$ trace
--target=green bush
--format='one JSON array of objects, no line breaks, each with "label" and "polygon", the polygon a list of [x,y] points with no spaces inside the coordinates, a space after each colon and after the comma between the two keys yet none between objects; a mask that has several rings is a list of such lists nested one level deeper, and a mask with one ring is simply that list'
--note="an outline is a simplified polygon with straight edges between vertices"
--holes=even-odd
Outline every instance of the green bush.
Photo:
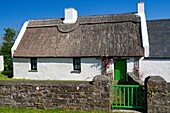
[{"label": "green bush", "polygon": [[7,70],[9,71],[4,71],[0,72],[0,80],[12,80],[10,78],[14,77],[13,76],[13,71],[11,70]]},{"label": "green bush", "polygon": [[2,74],[8,77],[8,78],[12,78],[13,76],[13,71],[11,70],[5,70],[7,71],[2,71]]}]

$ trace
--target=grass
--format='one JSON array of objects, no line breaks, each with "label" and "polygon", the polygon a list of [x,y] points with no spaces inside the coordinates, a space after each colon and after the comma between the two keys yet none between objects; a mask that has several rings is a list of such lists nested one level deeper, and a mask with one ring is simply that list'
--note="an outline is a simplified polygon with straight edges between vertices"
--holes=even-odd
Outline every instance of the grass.
[{"label": "grass", "polygon": [[44,110],[40,109],[28,108],[12,108],[4,107],[0,107],[0,113],[105,113],[107,112],[102,112],[88,111],[90,112],[86,111],[75,111],[60,109],[48,109]]},{"label": "grass", "polygon": [[0,113],[135,113],[137,112],[129,111],[120,111],[108,112],[104,112],[90,111],[74,111],[62,109],[57,108],[53,109],[44,109],[46,110],[41,109],[27,108],[14,108],[4,107],[0,107]]}]

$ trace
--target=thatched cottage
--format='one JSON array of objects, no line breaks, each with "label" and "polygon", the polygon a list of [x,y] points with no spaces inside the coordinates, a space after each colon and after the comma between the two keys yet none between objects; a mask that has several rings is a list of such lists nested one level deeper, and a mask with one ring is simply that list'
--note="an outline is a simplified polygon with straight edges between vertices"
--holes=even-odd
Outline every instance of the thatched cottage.
[{"label": "thatched cottage", "polygon": [[140,2],[138,5],[138,12],[136,13],[117,14],[94,16],[90,16],[78,17],[75,9],[71,8],[65,9],[65,15],[64,19],[60,18],[56,19],[52,19],[30,20],[24,23],[24,24],[12,48],[13,63],[14,69],[14,78],[39,79],[67,80],[92,80],[95,75],[101,75],[102,71],[102,65],[101,56],[107,56],[114,59],[114,61],[111,65],[109,70],[111,67],[114,78],[118,79],[123,78],[125,81],[127,77],[126,73],[129,69],[131,72],[135,65],[139,64],[138,62],[140,57],[148,56],[149,48],[145,15],[144,12],[144,3]]}]

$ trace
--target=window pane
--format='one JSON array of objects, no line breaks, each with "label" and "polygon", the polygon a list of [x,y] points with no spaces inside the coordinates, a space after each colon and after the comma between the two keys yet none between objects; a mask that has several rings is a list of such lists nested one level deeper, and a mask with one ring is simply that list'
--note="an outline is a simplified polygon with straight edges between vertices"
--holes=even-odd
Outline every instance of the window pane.
[{"label": "window pane", "polygon": [[77,65],[77,69],[80,69],[80,65]]},{"label": "window pane", "polygon": [[79,58],[73,58],[73,64],[74,70],[81,70],[81,59]]},{"label": "window pane", "polygon": [[31,70],[37,70],[37,58],[31,58]]},{"label": "window pane", "polygon": [[75,63],[77,66],[78,62],[78,59],[75,59]]},{"label": "window pane", "polygon": [[75,70],[79,69],[78,68],[77,64],[76,66],[75,64]]}]

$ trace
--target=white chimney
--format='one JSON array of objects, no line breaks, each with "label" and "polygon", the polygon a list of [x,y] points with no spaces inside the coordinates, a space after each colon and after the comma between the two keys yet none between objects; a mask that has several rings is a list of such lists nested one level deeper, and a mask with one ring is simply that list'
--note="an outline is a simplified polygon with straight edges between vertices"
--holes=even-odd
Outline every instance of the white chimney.
[{"label": "white chimney", "polygon": [[77,20],[78,15],[76,10],[73,8],[65,8],[65,17],[63,23],[68,24],[75,23]]},{"label": "white chimney", "polygon": [[141,26],[142,40],[143,48],[144,46],[145,57],[148,57],[149,55],[149,43],[148,34],[146,20],[144,9],[144,2],[138,2],[138,11],[136,15],[140,16],[141,20]]},{"label": "white chimney", "polygon": [[138,2],[138,14],[144,14],[144,2]]}]

